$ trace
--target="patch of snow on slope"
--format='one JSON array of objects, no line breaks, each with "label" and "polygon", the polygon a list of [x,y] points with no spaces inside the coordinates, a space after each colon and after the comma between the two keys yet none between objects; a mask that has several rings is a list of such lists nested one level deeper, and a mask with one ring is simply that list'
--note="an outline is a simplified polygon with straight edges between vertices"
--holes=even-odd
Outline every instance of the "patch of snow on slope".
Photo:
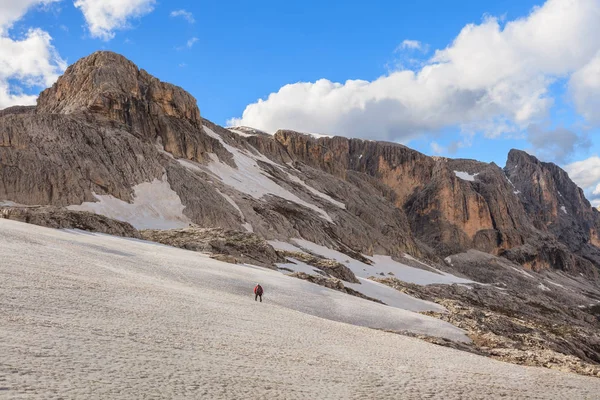
[{"label": "patch of snow on slope", "polygon": [[193,171],[205,173],[207,171],[205,171],[197,164],[190,160],[182,159],[177,159],[177,162],[181,165],[188,169]]},{"label": "patch of snow on slope", "polygon": [[216,190],[225,200],[237,210],[239,214],[241,219],[244,220],[245,218],[241,210],[237,204],[235,202],[229,195],[225,194],[218,190]]},{"label": "patch of snow on slope", "polygon": [[312,193],[321,198],[325,200],[342,209],[347,209],[345,204],[334,199],[328,195],[319,191],[308,185],[306,183],[296,176],[286,172],[287,171],[282,171],[287,173],[289,179],[294,182],[299,184]]},{"label": "patch of snow on slope", "polygon": [[546,281],[550,284],[558,287],[564,288],[564,286],[560,284],[547,279]]},{"label": "patch of snow on slope", "polygon": [[373,266],[354,259],[345,254],[311,242],[301,239],[291,239],[300,247],[323,257],[335,260],[345,265],[352,270],[357,277],[367,278],[373,276],[389,276],[390,271],[396,278],[405,282],[423,285],[434,284],[473,283],[475,282],[438,271],[438,273],[424,270],[412,267],[393,260],[390,256],[376,255],[368,257],[373,263]]},{"label": "patch of snow on slope", "polygon": [[275,195],[313,210],[322,218],[333,223],[331,217],[322,209],[301,199],[290,191],[282,187],[266,176],[264,172],[257,164],[256,159],[234,147],[229,145],[217,134],[207,127],[204,127],[205,132],[210,136],[220,141],[223,146],[232,154],[237,168],[234,168],[218,160],[217,156],[211,157],[213,161],[208,164],[206,168],[211,172],[220,178],[222,182],[232,187],[241,192],[248,194],[257,199],[261,199],[264,195]]},{"label": "patch of snow on slope", "polygon": [[[43,285],[48,285],[49,274],[56,274],[58,287],[69,287],[68,294],[75,297],[64,301],[74,307],[82,291],[72,291],[72,283],[58,283],[73,277],[86,277],[78,287],[86,290],[86,301],[105,304],[106,298],[91,299],[96,287],[101,295],[114,286],[122,286],[126,297],[135,296],[134,305],[138,305],[140,298],[137,294],[165,291],[160,297],[160,305],[173,300],[173,310],[160,310],[157,315],[164,315],[176,312],[182,306],[177,297],[183,295],[196,299],[193,308],[202,310],[203,315],[213,309],[221,315],[231,315],[238,325],[250,315],[259,314],[266,320],[295,317],[300,313],[285,311],[287,309],[335,321],[381,329],[404,330],[461,341],[470,341],[463,331],[444,321],[392,307],[382,305],[319,286],[266,268],[220,262],[199,253],[137,240],[132,240],[104,235],[61,231],[7,220],[0,220],[0,260],[0,275],[6,275],[6,268],[39,278]],[[252,295],[252,288],[257,281],[266,289],[264,303],[258,311]],[[193,321],[200,324],[209,323],[211,327],[220,324],[211,318],[204,321]],[[41,296],[55,296],[56,292],[40,291]],[[43,307],[44,301],[35,295],[37,307]],[[124,304],[116,300],[118,311],[122,312]],[[222,327],[230,332],[232,325],[226,324]],[[133,314],[139,316],[138,307]],[[156,311],[150,306],[147,311]]]},{"label": "patch of snow on slope", "polygon": [[304,132],[302,133],[313,137],[317,139],[324,138],[331,138],[335,137],[332,135],[324,134],[310,133]]},{"label": "patch of snow on slope", "polygon": [[12,201],[0,201],[0,206],[9,207],[23,206],[23,205],[16,203]]},{"label": "patch of snow on slope", "polygon": [[246,221],[245,217],[242,211],[232,198],[228,195],[216,189],[217,192],[230,204],[237,210],[243,223],[242,222],[242,227],[248,231],[249,232],[254,232],[253,229],[252,225],[247,222]]},{"label": "patch of snow on slope", "polygon": [[241,136],[246,137],[254,136],[257,134],[245,132],[239,129],[229,128],[227,129]]},{"label": "patch of snow on slope", "polygon": [[361,293],[369,297],[377,299],[389,306],[405,310],[416,312],[420,312],[433,311],[442,312],[446,311],[443,307],[435,303],[416,298],[401,292],[381,283],[364,278],[358,277],[360,284],[343,282],[344,286],[348,287]]},{"label": "patch of snow on slope", "polygon": [[299,252],[306,253],[301,249],[291,244],[290,243],[277,240],[269,240],[268,242],[274,249],[282,251]]},{"label": "patch of snow on slope", "polygon": [[564,205],[559,208],[566,214],[568,214],[566,207]]},{"label": "patch of snow on slope", "polygon": [[278,268],[283,268],[291,270],[295,272],[302,272],[308,274],[314,275],[315,273],[319,273],[319,269],[308,264],[302,261],[290,257],[286,259],[290,262],[286,263],[281,263],[277,264]]},{"label": "patch of snow on slope", "polygon": [[480,174],[478,173],[472,175],[466,172],[460,171],[454,171],[455,175],[459,178],[466,181],[475,181],[475,177]]},{"label": "patch of snow on slope", "polygon": [[518,272],[523,275],[530,278],[534,278],[535,280],[534,276],[533,276],[522,269],[521,269],[514,267],[510,267],[517,272]]},{"label": "patch of snow on slope", "polygon": [[85,202],[80,205],[71,205],[66,208],[75,211],[87,211],[129,223],[138,229],[173,229],[187,227],[191,221],[182,213],[185,207],[177,193],[171,189],[170,185],[165,174],[161,180],[155,179],[151,182],[144,182],[133,187],[134,193],[132,203],[125,202],[110,195],[101,195],[93,194],[98,202]]},{"label": "patch of snow on slope", "polygon": [[253,228],[251,224],[247,222],[246,222],[242,224],[242,228],[243,226],[245,230],[251,233],[255,232],[254,231]]},{"label": "patch of snow on slope", "polygon": [[539,289],[543,291],[550,291],[550,289],[542,283],[541,282],[538,286]]}]

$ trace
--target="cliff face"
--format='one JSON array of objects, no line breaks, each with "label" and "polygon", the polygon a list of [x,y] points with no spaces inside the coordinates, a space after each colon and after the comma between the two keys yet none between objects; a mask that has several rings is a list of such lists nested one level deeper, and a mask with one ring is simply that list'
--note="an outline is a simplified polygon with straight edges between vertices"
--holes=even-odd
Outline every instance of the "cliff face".
[{"label": "cliff face", "polygon": [[196,100],[188,93],[179,87],[160,81],[122,56],[111,52],[97,52],[71,65],[60,79],[50,88],[42,92],[38,98],[37,113],[85,116],[91,121],[100,120],[115,121],[117,126],[151,141],[161,143],[166,151],[176,156],[196,160],[204,160],[208,153],[225,154],[219,142],[201,133],[202,122]]},{"label": "cliff face", "polygon": [[542,163],[523,152],[511,151],[506,169],[472,160],[454,160],[427,156],[399,144],[338,137],[319,138],[283,129],[272,136],[250,128],[225,129],[201,118],[195,99],[181,88],[159,81],[120,55],[100,51],[71,65],[54,86],[41,93],[37,107],[17,107],[0,111],[0,200],[32,205],[52,205],[102,213],[142,227],[153,227],[166,219],[179,228],[191,224],[251,231],[267,239],[287,240],[296,236],[350,253],[401,255],[405,253],[436,259],[473,249],[507,258],[533,269],[557,268],[595,278],[600,260],[600,213],[593,210],[581,192],[558,166]]},{"label": "cliff face", "polygon": [[[278,131],[274,137],[287,151],[293,159],[345,179],[350,171],[366,174],[393,191],[390,200],[407,216],[413,235],[441,257],[474,249],[497,255],[502,255],[535,270],[553,268],[586,274],[591,277],[597,277],[598,253],[598,216],[580,190],[558,166],[541,163],[525,153],[516,151],[511,152],[506,169],[472,160],[455,160],[426,156],[402,145],[338,137],[330,138],[317,138],[291,131]],[[520,158],[522,167],[514,168]]]},{"label": "cliff face", "polygon": [[503,173],[497,166],[466,160],[451,160],[440,158],[432,158],[398,144],[348,139],[340,137],[316,139],[310,136],[288,131],[279,131],[274,136],[295,160],[315,167],[345,179],[349,171],[367,174],[389,188],[393,194],[391,199],[397,207],[405,212],[416,236],[437,250],[443,255],[451,254],[471,248],[497,253],[501,249],[523,244],[523,235],[528,234],[528,223],[524,210]]},{"label": "cliff face", "polygon": [[570,251],[598,265],[600,261],[600,213],[594,209],[585,197],[583,192],[568,176],[566,172],[554,164],[541,162],[536,158],[522,151],[512,150],[509,155],[505,170],[506,174],[514,185],[521,201],[530,219],[536,228],[552,235]]}]

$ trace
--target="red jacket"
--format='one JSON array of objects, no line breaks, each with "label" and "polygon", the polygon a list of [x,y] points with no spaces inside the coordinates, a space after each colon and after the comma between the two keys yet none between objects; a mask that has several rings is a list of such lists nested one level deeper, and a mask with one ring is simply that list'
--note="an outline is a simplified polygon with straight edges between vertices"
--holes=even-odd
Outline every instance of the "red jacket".
[{"label": "red jacket", "polygon": [[263,293],[263,288],[259,285],[257,285],[254,289],[254,294],[261,296]]}]

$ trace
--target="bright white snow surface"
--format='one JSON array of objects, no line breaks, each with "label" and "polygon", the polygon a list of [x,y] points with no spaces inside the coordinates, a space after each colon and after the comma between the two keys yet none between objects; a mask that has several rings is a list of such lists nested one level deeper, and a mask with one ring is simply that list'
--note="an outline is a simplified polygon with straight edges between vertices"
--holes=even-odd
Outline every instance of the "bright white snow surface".
[{"label": "bright white snow surface", "polygon": [[110,195],[94,195],[98,202],[85,202],[80,205],[73,205],[66,208],[76,211],[86,211],[98,214],[129,223],[138,229],[173,229],[187,227],[191,221],[182,213],[185,207],[177,193],[171,189],[166,176],[161,179],[139,184],[133,187],[134,193],[132,203],[125,202]]},{"label": "bright white snow surface", "polygon": [[[600,391],[600,380],[551,370],[512,365],[407,337],[316,317],[293,308],[319,309],[315,312],[351,322],[389,321],[386,325],[405,326],[462,337],[456,328],[326,289],[264,269],[221,263],[192,252],[138,241],[78,232],[57,231],[0,219],[0,398],[79,398],[136,399],[140,398],[273,399],[367,399],[430,398],[458,399],[475,398],[595,398]],[[258,280],[266,289],[264,303],[254,302],[251,290]]]},{"label": "bright white snow surface", "polygon": [[560,209],[564,212],[562,213],[568,214],[568,212],[565,206],[561,206]]},{"label": "bright white snow surface", "polygon": [[373,262],[372,266],[351,258],[345,254],[311,242],[301,239],[292,239],[299,247],[323,257],[335,260],[347,266],[358,277],[367,278],[373,276],[384,276],[389,277],[393,276],[405,282],[422,285],[435,284],[451,284],[455,283],[464,284],[474,283],[476,282],[439,271],[438,273],[408,266],[394,260],[390,256],[376,255],[367,258]]},{"label": "bright white snow surface", "polygon": [[480,174],[479,173],[471,174],[461,171],[454,171],[455,175],[459,178],[466,181],[475,181],[475,177]]},{"label": "bright white snow surface", "polygon": [[511,267],[512,269],[521,274],[527,277],[535,279],[534,276],[533,276],[524,270],[519,268],[513,267]]},{"label": "bright white snow surface", "polygon": [[[19,235],[27,232],[55,250],[43,255],[45,267],[49,263],[72,265],[74,261],[99,268],[105,268],[118,275],[123,273],[129,276],[140,274],[171,285],[178,281],[186,286],[194,287],[198,290],[210,290],[245,297],[258,281],[265,288],[270,304],[333,320],[382,329],[406,330],[459,340],[468,340],[463,331],[443,321],[404,310],[378,304],[290,277],[269,269],[247,265],[238,265],[219,262],[199,253],[172,248],[154,243],[75,231],[59,231],[0,220],[0,229],[11,229]],[[31,249],[24,247],[17,255],[24,251],[45,250],[34,245]],[[39,256],[32,259],[39,261]]]},{"label": "bright white snow surface", "polygon": [[550,289],[542,283],[541,282],[538,286],[539,289],[543,291],[550,291]]},{"label": "bright white snow surface", "polygon": [[[257,160],[272,164],[272,161],[261,155],[252,154],[229,145],[217,134],[209,128],[204,127],[205,132],[210,136],[220,141],[221,143],[232,155],[237,168],[234,168],[220,161],[215,155],[211,153],[212,161],[208,164],[207,169],[221,180],[225,184],[233,187],[239,191],[248,194],[257,199],[261,199],[263,196],[271,194],[285,199],[313,210],[321,217],[329,222],[333,222],[331,218],[326,211],[311,203],[304,201],[297,196],[270,179],[258,165]],[[321,193],[320,197],[333,201],[338,208],[340,203],[335,201],[325,194]],[[313,188],[311,188],[313,193],[318,192]],[[185,163],[184,166],[190,163]]]},{"label": "bright white snow surface", "polygon": [[[335,260],[347,266],[359,280],[360,284],[344,282],[345,286],[353,289],[367,296],[380,300],[389,306],[416,312],[430,311],[445,312],[445,308],[435,303],[415,298],[398,291],[386,285],[367,279],[371,277],[395,277],[403,281],[422,285],[439,283],[447,284],[458,283],[463,284],[475,282],[448,274],[442,272],[436,273],[408,266],[398,262],[387,256],[375,255],[369,258],[373,263],[373,266],[351,258],[345,254],[302,239],[292,239],[297,246],[282,241],[268,241],[277,250],[308,252],[316,254],[326,258]],[[303,272],[315,275],[315,268],[294,259],[289,259],[291,263],[279,264],[277,265],[297,272]]]}]

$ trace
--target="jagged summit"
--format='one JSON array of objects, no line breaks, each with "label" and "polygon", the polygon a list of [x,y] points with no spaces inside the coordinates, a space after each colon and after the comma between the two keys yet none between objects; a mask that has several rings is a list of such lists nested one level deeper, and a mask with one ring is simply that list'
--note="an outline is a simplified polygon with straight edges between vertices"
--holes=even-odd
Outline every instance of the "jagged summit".
[{"label": "jagged summit", "polygon": [[197,125],[201,124],[200,113],[194,97],[181,88],[171,84],[162,82],[145,71],[123,56],[109,51],[99,51],[81,59],[69,67],[53,86],[43,91],[38,98],[37,112],[55,114],[92,113],[133,126],[142,124],[133,114],[147,113],[152,116],[159,117],[167,116],[186,120]]}]

